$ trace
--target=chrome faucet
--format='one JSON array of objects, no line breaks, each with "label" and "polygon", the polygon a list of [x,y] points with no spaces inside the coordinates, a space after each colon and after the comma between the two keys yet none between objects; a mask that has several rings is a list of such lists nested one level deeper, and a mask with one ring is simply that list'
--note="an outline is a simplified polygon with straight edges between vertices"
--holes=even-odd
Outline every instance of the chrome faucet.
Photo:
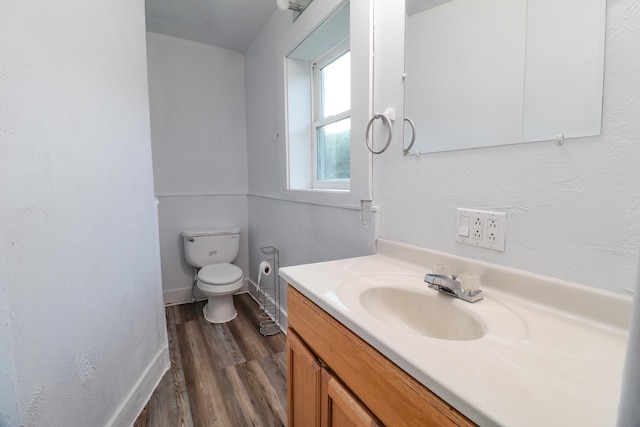
[{"label": "chrome faucet", "polygon": [[451,277],[435,274],[426,274],[424,280],[429,284],[429,288],[431,288],[448,295],[459,298],[465,301],[473,303],[482,299],[483,298],[481,290],[470,292],[463,290],[462,286],[456,275],[452,275]]}]

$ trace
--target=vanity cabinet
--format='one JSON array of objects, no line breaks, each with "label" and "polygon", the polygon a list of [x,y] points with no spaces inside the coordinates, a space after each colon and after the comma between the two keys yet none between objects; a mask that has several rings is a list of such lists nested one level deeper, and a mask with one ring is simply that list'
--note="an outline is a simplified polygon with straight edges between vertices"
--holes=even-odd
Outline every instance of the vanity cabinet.
[{"label": "vanity cabinet", "polygon": [[321,390],[322,370],[320,363],[290,328],[287,335],[287,386],[288,408],[288,427],[301,426],[320,427]]},{"label": "vanity cabinet", "polygon": [[313,426],[324,427],[376,427],[381,426],[370,413],[330,371],[321,365],[319,361],[294,332],[290,328],[287,339],[288,389],[288,426],[309,427]]},{"label": "vanity cabinet", "polygon": [[413,378],[294,288],[288,286],[288,318],[289,328],[287,340],[289,427],[328,426],[475,426],[472,422]]}]

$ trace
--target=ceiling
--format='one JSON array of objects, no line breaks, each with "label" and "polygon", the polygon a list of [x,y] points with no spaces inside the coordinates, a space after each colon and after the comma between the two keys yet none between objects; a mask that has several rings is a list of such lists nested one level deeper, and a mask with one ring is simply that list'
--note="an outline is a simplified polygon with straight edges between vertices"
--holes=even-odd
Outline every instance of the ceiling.
[{"label": "ceiling", "polygon": [[266,23],[276,9],[276,0],[145,0],[147,28],[148,31],[216,46],[227,49],[244,52]]}]

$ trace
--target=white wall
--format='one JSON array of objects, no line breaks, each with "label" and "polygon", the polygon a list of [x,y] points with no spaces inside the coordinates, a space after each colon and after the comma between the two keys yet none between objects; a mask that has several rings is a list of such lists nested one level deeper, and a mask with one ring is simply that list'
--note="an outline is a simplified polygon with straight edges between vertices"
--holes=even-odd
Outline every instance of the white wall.
[{"label": "white wall", "polygon": [[[1,297],[2,343],[9,342],[9,372],[14,371],[15,399],[17,410],[8,409],[14,426],[130,425],[169,365],[162,300],[156,206],[153,198],[145,44],[144,2],[127,0],[53,3],[0,0],[0,55],[3,59],[0,74],[0,175],[1,189],[0,244]],[[2,366],[3,377],[2,412],[4,408],[6,367]],[[6,412],[0,415],[2,422],[7,421]]]},{"label": "white wall", "polygon": [[279,79],[284,81],[283,70],[277,67],[277,54],[278,40],[287,29],[291,26],[292,20],[289,12],[276,11],[245,53],[245,71],[248,158],[248,180],[250,192],[257,194],[270,194],[286,187],[286,183],[282,176],[286,174],[286,149],[279,136],[279,117],[284,115],[284,109],[280,115],[277,110],[283,107],[278,105],[276,100],[280,99],[277,83]]},{"label": "white wall", "polygon": [[0,384],[3,384],[0,388],[0,427],[7,427],[13,425],[20,419],[18,406],[16,377],[14,357],[11,351],[13,347],[11,337],[10,318],[5,287],[6,281],[2,276],[2,271],[0,271]]},{"label": "white wall", "polygon": [[[374,158],[374,199],[380,207],[380,236],[387,238],[555,277],[625,294],[632,294],[640,241],[640,90],[640,12],[634,0],[607,2],[607,21],[603,127],[602,136],[567,140],[561,147],[554,142],[544,142],[430,154],[418,158],[401,156],[400,128],[388,152]],[[376,91],[375,110],[381,110],[389,104],[402,111],[402,16],[398,16],[398,8],[379,0],[376,10]],[[500,253],[455,243],[455,207],[479,208],[507,212],[506,252]]]},{"label": "white wall", "polygon": [[185,263],[180,233],[183,228],[232,225],[241,227],[242,235],[240,254],[236,262],[248,276],[248,227],[246,197],[248,187],[244,77],[244,58],[241,53],[154,33],[147,33],[150,102],[155,190],[159,199],[160,229],[164,299],[168,302],[190,301],[193,270]]}]

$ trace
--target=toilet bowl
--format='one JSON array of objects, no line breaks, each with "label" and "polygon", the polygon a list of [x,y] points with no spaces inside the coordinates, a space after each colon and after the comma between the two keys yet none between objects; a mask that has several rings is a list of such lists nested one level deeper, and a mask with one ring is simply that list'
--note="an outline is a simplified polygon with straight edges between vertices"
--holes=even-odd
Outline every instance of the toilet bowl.
[{"label": "toilet bowl", "polygon": [[243,271],[238,267],[229,263],[223,263],[221,264],[211,264],[205,266],[199,270],[197,278],[197,288],[209,299],[203,310],[204,318],[211,323],[225,323],[234,319],[237,315],[233,300],[233,295],[243,287]]},{"label": "toilet bowl", "polygon": [[233,320],[237,315],[234,304],[233,295],[243,287],[244,281],[242,269],[231,263],[237,258],[239,250],[239,241],[240,227],[216,228],[182,230],[182,234],[186,260],[194,269],[198,269],[196,286],[208,299],[203,311],[205,319],[212,323],[223,323]]}]

